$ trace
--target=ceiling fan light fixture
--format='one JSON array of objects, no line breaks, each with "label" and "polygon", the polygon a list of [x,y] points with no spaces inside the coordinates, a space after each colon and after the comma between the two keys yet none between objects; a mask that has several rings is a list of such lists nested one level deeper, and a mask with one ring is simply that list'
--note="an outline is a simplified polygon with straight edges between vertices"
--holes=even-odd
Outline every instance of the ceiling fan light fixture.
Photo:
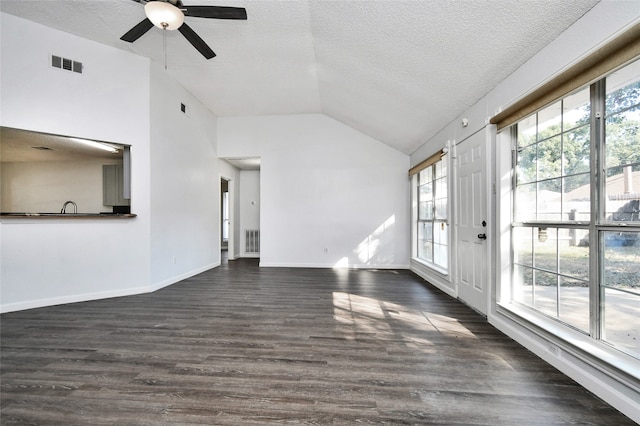
[{"label": "ceiling fan light fixture", "polygon": [[162,29],[175,30],[179,28],[184,23],[184,15],[182,11],[170,3],[162,1],[149,1],[144,7],[147,18],[156,26]]}]

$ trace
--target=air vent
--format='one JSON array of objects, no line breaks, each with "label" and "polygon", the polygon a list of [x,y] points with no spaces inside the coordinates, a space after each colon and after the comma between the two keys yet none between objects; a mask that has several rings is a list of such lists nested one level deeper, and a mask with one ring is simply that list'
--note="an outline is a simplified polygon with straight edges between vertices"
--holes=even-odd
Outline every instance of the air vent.
[{"label": "air vent", "polygon": [[187,111],[186,105],[183,103],[181,103],[180,106],[181,113],[182,112],[186,114],[186,109]]},{"label": "air vent", "polygon": [[245,253],[260,253],[260,230],[245,230]]},{"label": "air vent", "polygon": [[57,68],[82,74],[83,70],[83,64],[80,62],[54,55],[51,55],[51,67]]},{"label": "air vent", "polygon": [[46,151],[47,150],[53,150],[53,149],[48,147],[42,146],[35,146],[31,148],[33,148],[33,149]]}]

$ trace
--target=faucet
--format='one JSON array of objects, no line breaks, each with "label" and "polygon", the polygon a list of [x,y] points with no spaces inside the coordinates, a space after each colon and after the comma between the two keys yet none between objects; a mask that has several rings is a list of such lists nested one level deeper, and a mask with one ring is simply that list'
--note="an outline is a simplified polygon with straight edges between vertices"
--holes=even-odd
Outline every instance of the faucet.
[{"label": "faucet", "polygon": [[63,204],[63,208],[61,210],[61,214],[66,214],[66,208],[68,204],[69,204],[73,205],[74,209],[74,214],[77,214],[77,206],[75,202],[71,201],[67,201]]}]

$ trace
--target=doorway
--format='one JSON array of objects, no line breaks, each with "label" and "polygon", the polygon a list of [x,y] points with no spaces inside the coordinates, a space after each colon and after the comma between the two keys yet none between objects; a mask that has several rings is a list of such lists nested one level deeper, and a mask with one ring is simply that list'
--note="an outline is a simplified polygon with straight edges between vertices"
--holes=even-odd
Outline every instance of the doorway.
[{"label": "doorway", "polygon": [[231,220],[230,219],[231,209],[230,180],[222,177],[220,179],[220,237],[221,263],[225,263],[229,258],[229,252],[233,249],[232,238]]}]

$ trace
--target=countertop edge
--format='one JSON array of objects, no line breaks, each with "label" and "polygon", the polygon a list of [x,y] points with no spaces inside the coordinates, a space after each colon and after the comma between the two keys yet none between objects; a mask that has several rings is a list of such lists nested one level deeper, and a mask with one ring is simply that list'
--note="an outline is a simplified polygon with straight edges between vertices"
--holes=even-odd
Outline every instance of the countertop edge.
[{"label": "countertop edge", "polygon": [[28,213],[1,213],[0,219],[61,219],[69,220],[70,219],[129,219],[137,217],[137,214],[65,214],[50,214]]}]

